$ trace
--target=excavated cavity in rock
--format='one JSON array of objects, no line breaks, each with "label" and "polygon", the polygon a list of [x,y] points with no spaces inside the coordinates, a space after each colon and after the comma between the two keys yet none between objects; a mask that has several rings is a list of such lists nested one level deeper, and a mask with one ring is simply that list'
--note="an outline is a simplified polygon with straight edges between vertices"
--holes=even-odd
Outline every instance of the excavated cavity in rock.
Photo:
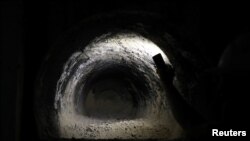
[{"label": "excavated cavity in rock", "polygon": [[175,120],[172,115],[167,101],[166,92],[158,75],[152,58],[156,54],[161,53],[166,63],[170,64],[169,60],[159,47],[149,40],[137,34],[131,33],[120,33],[118,34],[106,34],[97,38],[84,48],[84,50],[75,52],[68,60],[64,66],[63,72],[57,83],[56,95],[55,100],[54,107],[58,114],[57,116],[60,133],[60,137],[65,138],[105,139],[132,139],[165,138],[174,138],[180,136],[182,130]]}]

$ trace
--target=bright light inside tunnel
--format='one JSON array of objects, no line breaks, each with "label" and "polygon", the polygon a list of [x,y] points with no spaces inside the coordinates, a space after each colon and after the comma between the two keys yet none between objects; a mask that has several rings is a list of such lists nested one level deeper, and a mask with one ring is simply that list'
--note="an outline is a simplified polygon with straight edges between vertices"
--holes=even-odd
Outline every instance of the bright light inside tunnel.
[{"label": "bright light inside tunnel", "polygon": [[169,139],[176,138],[180,136],[182,130],[173,117],[168,104],[165,90],[157,72],[152,57],[160,52],[166,64],[171,64],[165,54],[156,44],[140,35],[133,33],[121,33],[117,34],[106,34],[95,39],[80,51],[74,52],[64,66],[64,69],[59,80],[58,79],[54,107],[58,112],[57,118],[61,138],[94,139],[156,139],[160,138]]}]

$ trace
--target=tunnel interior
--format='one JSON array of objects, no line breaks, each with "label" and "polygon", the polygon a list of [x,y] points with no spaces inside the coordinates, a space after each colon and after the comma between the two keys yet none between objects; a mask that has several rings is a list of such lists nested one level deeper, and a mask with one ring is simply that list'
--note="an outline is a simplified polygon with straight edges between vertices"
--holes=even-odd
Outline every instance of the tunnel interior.
[{"label": "tunnel interior", "polygon": [[[180,125],[176,122],[169,107],[166,95],[167,92],[162,84],[152,57],[157,54],[161,54],[165,63],[171,65],[168,58],[162,49],[150,40],[138,33],[130,31],[122,31],[107,33],[97,37],[80,50],[73,52],[67,59],[63,66],[63,71],[57,81],[57,86],[53,108],[57,111],[56,115],[51,117],[59,123],[55,127],[58,131],[58,137],[62,138],[91,139],[112,139],[116,138],[125,139],[148,139],[175,138],[179,137],[182,133]],[[40,120],[44,120],[42,117]]]},{"label": "tunnel interior", "polygon": [[[90,140],[102,139],[106,140],[135,139],[170,140],[177,137],[173,140],[181,140],[183,131],[174,118],[166,115],[172,115],[167,98],[163,93],[167,94],[152,58],[160,50],[150,50],[146,56],[142,55],[143,50],[131,51],[131,47],[120,54],[112,47],[119,46],[120,42],[113,44],[99,44],[103,49],[88,54],[86,48],[90,50],[98,45],[98,40],[104,43],[113,41],[102,39],[123,33],[130,34],[128,38],[123,38],[130,41],[127,47],[149,46],[153,44],[159,47],[165,63],[170,64],[174,71],[174,86],[182,98],[201,116],[206,119],[205,126],[198,126],[194,132],[190,129],[184,129],[185,133],[190,134],[195,137],[202,136],[200,140],[204,140],[208,136],[202,137],[204,131],[210,131],[210,127],[217,128],[232,128],[240,130],[245,130],[249,129],[246,123],[250,119],[247,115],[248,99],[247,94],[249,81],[248,36],[239,37],[244,33],[249,31],[249,11],[248,4],[232,2],[211,2],[201,6],[200,2],[188,1],[181,3],[174,1],[159,0],[141,1],[106,1],[100,2],[96,0],[74,1],[45,1],[41,2],[22,0],[16,1],[0,1],[0,7],[1,11],[0,18],[1,49],[0,53],[1,67],[1,114],[1,140]],[[146,45],[141,42],[132,41],[130,36],[138,41],[138,36],[143,40],[152,43]],[[228,55],[225,50],[230,47],[234,49]],[[90,66],[80,66],[88,61]],[[189,111],[180,111],[191,115]],[[184,116],[183,121],[190,122]],[[221,61],[227,62],[220,66]]]},{"label": "tunnel interior", "polygon": [[120,65],[112,65],[107,68],[103,68],[90,74],[90,78],[87,78],[87,83],[81,93],[87,93],[82,96],[82,100],[80,103],[84,105],[81,106],[84,114],[90,117],[95,118],[105,118],[126,119],[131,119],[135,118],[139,115],[139,111],[143,110],[142,105],[146,104],[144,99],[147,97],[148,92],[147,88],[144,84],[144,79],[140,78],[139,74],[136,75],[132,73],[133,69]]}]

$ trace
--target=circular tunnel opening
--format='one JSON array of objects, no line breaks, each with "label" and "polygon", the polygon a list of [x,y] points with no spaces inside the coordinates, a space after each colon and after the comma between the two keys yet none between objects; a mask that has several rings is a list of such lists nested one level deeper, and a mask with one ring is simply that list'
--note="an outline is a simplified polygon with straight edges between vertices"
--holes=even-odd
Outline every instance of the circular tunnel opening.
[{"label": "circular tunnel opening", "polygon": [[[55,108],[58,112],[57,116],[59,123],[60,137],[83,139],[112,139],[116,138],[127,139],[136,139],[163,138],[171,136],[179,136],[181,129],[171,114],[167,101],[166,92],[158,74],[152,57],[157,54],[161,54],[165,63],[171,65],[165,53],[155,43],[139,34],[135,33],[120,32],[118,33],[107,33],[95,39],[82,49],[73,53],[66,62],[62,73],[57,83],[57,88],[54,105]],[[178,134],[171,135],[172,131]]]}]

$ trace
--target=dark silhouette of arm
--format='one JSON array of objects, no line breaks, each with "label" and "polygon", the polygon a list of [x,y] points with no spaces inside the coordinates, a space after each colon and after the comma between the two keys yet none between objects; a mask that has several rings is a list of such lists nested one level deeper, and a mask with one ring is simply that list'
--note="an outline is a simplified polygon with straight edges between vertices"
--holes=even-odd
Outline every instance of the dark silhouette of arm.
[{"label": "dark silhouette of arm", "polygon": [[157,69],[158,72],[163,83],[165,88],[166,88],[168,100],[170,104],[172,111],[173,114],[175,118],[184,129],[190,129],[194,127],[203,123],[204,121],[202,117],[189,105],[179,93],[173,84],[174,72],[173,68],[169,65],[165,64],[165,63],[161,55],[162,54],[158,54],[152,57],[156,65]]}]

